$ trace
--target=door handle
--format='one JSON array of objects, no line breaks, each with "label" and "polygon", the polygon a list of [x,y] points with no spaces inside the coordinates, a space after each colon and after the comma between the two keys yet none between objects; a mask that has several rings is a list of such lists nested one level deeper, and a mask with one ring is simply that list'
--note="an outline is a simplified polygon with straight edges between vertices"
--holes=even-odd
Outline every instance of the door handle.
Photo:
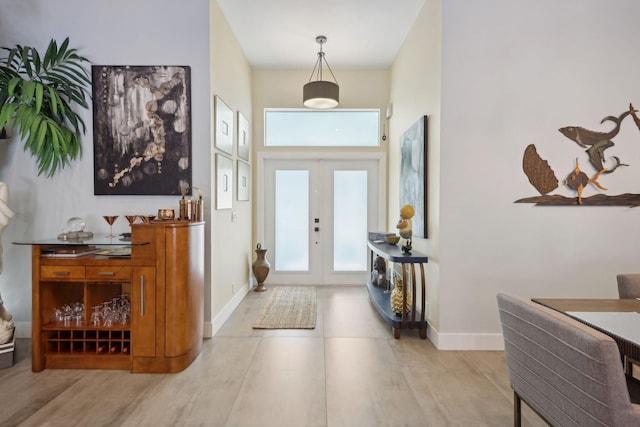
[{"label": "door handle", "polygon": [[141,312],[141,316],[145,316],[145,284],[144,275],[140,275],[140,284],[141,302],[140,306]]}]

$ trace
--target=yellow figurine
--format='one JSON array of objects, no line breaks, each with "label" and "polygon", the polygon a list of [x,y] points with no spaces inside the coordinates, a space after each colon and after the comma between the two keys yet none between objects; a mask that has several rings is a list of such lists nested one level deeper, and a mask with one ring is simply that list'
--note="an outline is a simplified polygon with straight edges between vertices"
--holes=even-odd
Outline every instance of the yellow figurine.
[{"label": "yellow figurine", "polygon": [[412,223],[411,219],[415,213],[414,208],[410,205],[404,205],[400,211],[400,219],[396,227],[399,231],[400,236],[406,239],[406,243],[402,247],[403,252],[409,255],[412,248],[412,244],[411,240],[412,236]]}]

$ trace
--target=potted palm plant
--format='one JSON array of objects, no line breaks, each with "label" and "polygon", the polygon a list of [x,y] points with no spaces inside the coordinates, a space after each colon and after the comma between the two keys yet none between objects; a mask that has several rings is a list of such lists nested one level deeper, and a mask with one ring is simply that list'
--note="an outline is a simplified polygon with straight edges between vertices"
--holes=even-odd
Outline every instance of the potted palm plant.
[{"label": "potted palm plant", "polygon": [[81,154],[80,135],[85,133],[86,127],[81,117],[74,109],[78,107],[88,108],[89,88],[91,83],[88,72],[84,67],[84,63],[90,61],[78,54],[76,49],[69,48],[69,37],[59,47],[55,40],[51,40],[43,57],[34,47],[17,45],[11,48],[5,47],[0,49],[5,54],[0,56],[0,127],[6,135],[7,129],[13,129],[23,141],[25,150],[29,150],[32,156],[36,158],[39,176],[44,173],[51,178],[56,171]]}]

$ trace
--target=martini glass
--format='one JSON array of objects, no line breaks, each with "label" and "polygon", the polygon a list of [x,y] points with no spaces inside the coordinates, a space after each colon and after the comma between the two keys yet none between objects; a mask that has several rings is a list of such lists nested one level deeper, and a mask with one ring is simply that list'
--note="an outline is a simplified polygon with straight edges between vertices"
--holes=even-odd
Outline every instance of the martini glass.
[{"label": "martini glass", "polygon": [[110,225],[110,233],[107,237],[111,238],[115,237],[117,237],[113,235],[112,227],[114,222],[118,219],[119,216],[103,216],[103,217],[108,224]]},{"label": "martini glass", "polygon": [[138,217],[138,215],[127,215],[125,216],[130,226],[135,223]]}]

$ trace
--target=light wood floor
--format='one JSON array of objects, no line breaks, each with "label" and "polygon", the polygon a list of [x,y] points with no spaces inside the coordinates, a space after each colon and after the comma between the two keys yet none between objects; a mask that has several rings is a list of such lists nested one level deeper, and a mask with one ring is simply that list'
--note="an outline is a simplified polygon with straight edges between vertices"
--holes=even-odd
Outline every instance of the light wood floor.
[{"label": "light wood floor", "polygon": [[[30,364],[30,340],[18,340],[15,366],[0,371],[0,426],[245,426],[249,427],[356,426],[512,426],[512,393],[509,387],[503,352],[479,351],[475,352],[439,351],[427,340],[420,340],[416,331],[405,331],[399,340],[393,339],[389,329],[369,303],[366,288],[318,288],[318,314],[316,330],[253,330],[251,325],[269,294],[250,292],[216,336],[205,341],[201,355],[189,368],[178,374],[133,374],[122,371],[47,370],[32,374]],[[545,426],[543,422],[525,407],[523,426]]]}]

